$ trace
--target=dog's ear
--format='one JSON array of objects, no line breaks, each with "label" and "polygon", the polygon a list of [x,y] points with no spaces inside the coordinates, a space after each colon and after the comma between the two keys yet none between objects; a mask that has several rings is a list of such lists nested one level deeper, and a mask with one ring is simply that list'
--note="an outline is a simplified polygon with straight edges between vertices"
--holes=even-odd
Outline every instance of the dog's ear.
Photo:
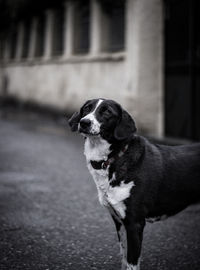
[{"label": "dog's ear", "polygon": [[78,126],[81,116],[80,118],[80,113],[77,112],[76,111],[68,121],[70,127],[72,132],[74,132],[78,130]]},{"label": "dog's ear", "polygon": [[122,109],[121,117],[114,131],[114,137],[118,140],[123,140],[127,139],[137,131],[135,123],[133,119],[129,114],[129,113]]},{"label": "dog's ear", "polygon": [[78,130],[78,125],[80,121],[82,113],[84,106],[85,106],[92,100],[88,100],[88,102],[87,100],[81,108],[79,113],[77,112],[76,111],[68,121],[70,127],[72,132],[74,132]]}]

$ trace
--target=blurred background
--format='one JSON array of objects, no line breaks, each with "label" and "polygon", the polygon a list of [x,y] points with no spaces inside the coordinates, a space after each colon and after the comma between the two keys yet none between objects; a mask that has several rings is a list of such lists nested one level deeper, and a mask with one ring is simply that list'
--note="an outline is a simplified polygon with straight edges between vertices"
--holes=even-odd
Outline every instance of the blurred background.
[{"label": "blurred background", "polygon": [[62,110],[69,113],[79,109],[84,101],[91,98],[101,97],[114,99],[121,103],[135,118],[139,131],[144,134],[159,137],[170,137],[194,140],[200,140],[200,36],[198,32],[200,21],[200,4],[198,0],[93,0],[68,1],[58,0],[41,1],[25,0],[0,0],[0,23],[1,27],[0,46],[0,92],[1,98],[12,97],[24,102],[29,102]]},{"label": "blurred background", "polygon": [[[116,100],[129,111],[136,121],[139,133],[157,141],[174,144],[200,140],[200,0],[194,0],[39,0],[0,0],[0,270],[113,270],[120,269],[120,257],[117,237],[114,226],[109,214],[100,206],[95,184],[87,169],[83,149],[84,139],[68,129],[67,117],[79,108],[87,99],[102,97]],[[165,221],[145,226],[141,265],[141,269],[156,270],[200,270],[200,235],[199,231],[200,217],[200,205],[194,205]]]}]

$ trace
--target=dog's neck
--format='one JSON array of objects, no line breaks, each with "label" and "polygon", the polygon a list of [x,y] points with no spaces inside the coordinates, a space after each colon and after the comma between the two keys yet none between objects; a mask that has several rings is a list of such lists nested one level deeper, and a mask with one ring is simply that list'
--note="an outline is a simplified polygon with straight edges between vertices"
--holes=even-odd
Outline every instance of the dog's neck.
[{"label": "dog's neck", "polygon": [[87,161],[94,160],[94,161],[107,160],[109,155],[111,152],[111,144],[106,141],[99,136],[94,136],[92,137],[86,137],[85,142],[85,146],[84,153],[86,157]]},{"label": "dog's neck", "polygon": [[93,168],[94,169],[98,170],[102,169],[106,170],[107,167],[113,163],[118,159],[125,153],[128,148],[128,142],[124,143],[123,142],[119,143],[120,142],[116,143],[116,142],[112,144],[107,141],[99,136],[97,137],[87,137],[85,143],[85,149],[84,153],[86,157],[86,159],[88,163],[90,162]]}]

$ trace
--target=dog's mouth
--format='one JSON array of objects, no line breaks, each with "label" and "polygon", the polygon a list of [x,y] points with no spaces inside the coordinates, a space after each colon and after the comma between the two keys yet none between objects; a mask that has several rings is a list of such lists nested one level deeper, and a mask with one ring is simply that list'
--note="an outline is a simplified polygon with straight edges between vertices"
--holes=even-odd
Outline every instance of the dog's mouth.
[{"label": "dog's mouth", "polygon": [[85,136],[86,137],[90,137],[99,136],[100,134],[101,133],[96,133],[84,132],[86,131],[82,132],[84,131],[79,131],[81,135]]},{"label": "dog's mouth", "polygon": [[84,136],[90,137],[91,136],[99,136],[100,134],[100,132],[93,132],[86,130],[85,130],[80,127],[79,129],[79,133]]}]

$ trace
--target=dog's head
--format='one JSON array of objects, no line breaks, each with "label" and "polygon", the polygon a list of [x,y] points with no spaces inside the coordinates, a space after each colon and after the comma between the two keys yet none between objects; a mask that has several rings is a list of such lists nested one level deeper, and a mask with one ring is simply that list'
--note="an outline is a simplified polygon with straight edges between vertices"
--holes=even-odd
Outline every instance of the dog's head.
[{"label": "dog's head", "polygon": [[117,140],[125,140],[129,139],[131,135],[133,135],[136,130],[135,122],[129,114],[116,102],[112,100],[100,99],[92,99],[94,100],[89,100],[81,107],[80,112],[75,112],[69,120],[69,124],[72,131],[78,131],[85,136],[100,136],[104,139],[108,141]]}]

